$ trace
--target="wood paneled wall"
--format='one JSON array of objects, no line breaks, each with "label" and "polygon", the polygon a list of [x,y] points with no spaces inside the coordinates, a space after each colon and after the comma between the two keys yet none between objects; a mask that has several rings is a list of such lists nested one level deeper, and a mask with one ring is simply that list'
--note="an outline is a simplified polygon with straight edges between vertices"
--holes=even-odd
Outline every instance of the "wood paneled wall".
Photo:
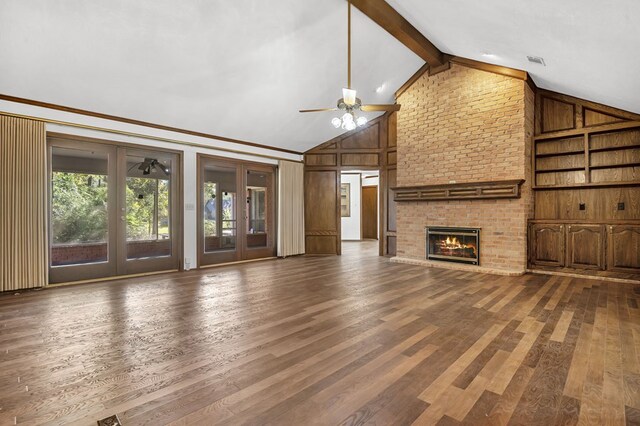
[{"label": "wood paneled wall", "polygon": [[304,157],[305,167],[305,230],[306,254],[341,254],[340,179],[341,172],[351,170],[379,170],[380,174],[379,182],[380,198],[380,254],[395,254],[395,235],[388,236],[392,228],[395,232],[395,211],[389,213],[390,206],[388,200],[393,200],[389,188],[395,184],[396,146],[395,131],[396,113],[384,115],[369,122],[364,128],[352,131],[324,143],[306,152]]},{"label": "wood paneled wall", "polygon": [[535,219],[589,220],[595,221],[640,219],[640,125],[640,115],[547,91],[538,90],[536,102],[536,131],[533,156],[533,180],[535,192]]},{"label": "wood paneled wall", "polygon": [[640,115],[539,89],[536,100],[536,131],[532,156],[532,178],[535,195],[535,218],[529,225],[529,266],[538,269],[565,270],[603,276],[640,280]]}]

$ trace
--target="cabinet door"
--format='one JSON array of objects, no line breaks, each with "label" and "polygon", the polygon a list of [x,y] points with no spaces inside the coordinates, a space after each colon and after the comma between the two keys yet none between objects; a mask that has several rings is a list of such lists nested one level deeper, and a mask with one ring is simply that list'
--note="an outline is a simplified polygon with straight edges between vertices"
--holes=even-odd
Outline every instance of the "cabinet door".
[{"label": "cabinet door", "polygon": [[581,269],[589,269],[604,270],[604,240],[604,227],[601,225],[567,225],[567,266],[572,268]]},{"label": "cabinet door", "polygon": [[607,227],[608,231],[607,270],[619,272],[623,272],[640,273],[640,226],[626,225],[615,225]]},{"label": "cabinet door", "polygon": [[564,225],[558,224],[532,224],[530,228],[530,237],[531,245],[530,249],[531,255],[531,265],[548,266],[563,267],[565,263],[565,238]]}]

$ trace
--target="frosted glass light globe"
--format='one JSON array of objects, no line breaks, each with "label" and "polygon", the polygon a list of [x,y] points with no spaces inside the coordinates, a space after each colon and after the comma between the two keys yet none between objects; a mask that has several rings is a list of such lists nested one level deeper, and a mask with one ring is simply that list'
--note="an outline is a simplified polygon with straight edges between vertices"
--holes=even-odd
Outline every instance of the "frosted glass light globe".
[{"label": "frosted glass light globe", "polygon": [[358,126],[362,126],[366,124],[368,120],[367,119],[366,117],[362,116],[361,116],[357,118],[356,122]]},{"label": "frosted glass light globe", "polygon": [[340,127],[342,123],[340,119],[340,118],[335,117],[331,120],[331,124],[336,128],[338,128]]}]

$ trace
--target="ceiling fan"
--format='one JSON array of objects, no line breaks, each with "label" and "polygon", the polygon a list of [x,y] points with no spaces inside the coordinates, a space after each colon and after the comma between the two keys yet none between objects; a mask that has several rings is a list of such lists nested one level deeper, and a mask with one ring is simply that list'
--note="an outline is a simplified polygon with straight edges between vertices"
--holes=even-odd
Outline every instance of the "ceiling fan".
[{"label": "ceiling fan", "polygon": [[153,172],[155,173],[158,169],[162,171],[167,177],[170,173],[170,169],[166,166],[156,159],[150,158],[144,158],[144,161],[136,163],[131,166],[128,171],[130,171],[136,166],[138,166],[138,170],[142,171],[143,175],[148,175]]},{"label": "ceiling fan", "polygon": [[348,70],[347,87],[342,89],[343,97],[338,99],[336,108],[325,108],[300,110],[301,113],[314,112],[337,111],[345,111],[341,117],[335,117],[330,121],[335,128],[341,128],[348,131],[352,130],[367,123],[367,118],[363,116],[357,116],[355,112],[360,111],[370,112],[371,111],[397,111],[401,108],[399,104],[379,104],[363,105],[360,99],[356,97],[356,90],[351,88],[351,0],[348,0],[348,38],[347,42],[348,48]]}]

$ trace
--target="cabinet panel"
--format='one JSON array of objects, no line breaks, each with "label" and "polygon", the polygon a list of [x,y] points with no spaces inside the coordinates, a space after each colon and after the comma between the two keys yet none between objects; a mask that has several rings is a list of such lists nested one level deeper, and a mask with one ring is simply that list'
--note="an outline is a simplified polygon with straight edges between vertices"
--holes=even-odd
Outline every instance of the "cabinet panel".
[{"label": "cabinet panel", "polygon": [[604,227],[601,225],[567,225],[567,266],[571,268],[584,269],[593,269],[604,270]]},{"label": "cabinet panel", "polygon": [[607,270],[618,272],[623,272],[640,273],[640,226],[628,225],[613,225],[608,227],[608,231]]},{"label": "cabinet panel", "polygon": [[549,266],[563,267],[565,263],[565,238],[564,225],[558,224],[532,224],[530,227],[530,245],[531,261],[532,265]]},{"label": "cabinet panel", "polygon": [[339,254],[340,246],[340,230],[339,195],[338,191],[340,178],[340,173],[335,170],[305,170],[305,214],[306,254]]}]

